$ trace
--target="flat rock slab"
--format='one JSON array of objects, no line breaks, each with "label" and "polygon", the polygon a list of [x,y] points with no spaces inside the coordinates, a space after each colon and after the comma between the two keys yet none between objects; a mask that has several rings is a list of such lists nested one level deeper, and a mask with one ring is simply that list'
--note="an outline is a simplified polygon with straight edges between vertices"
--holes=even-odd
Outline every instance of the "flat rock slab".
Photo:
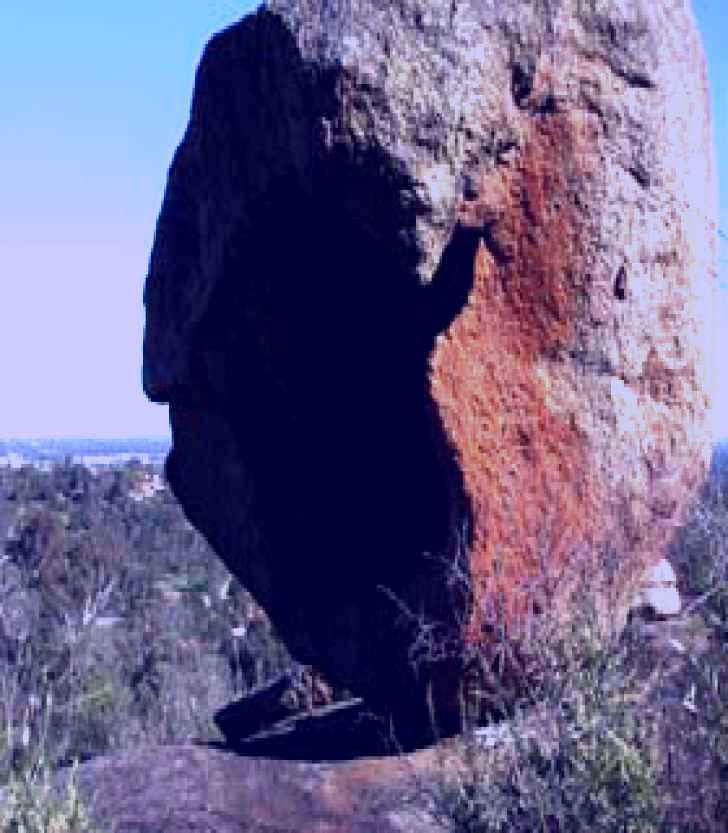
[{"label": "flat rock slab", "polygon": [[429,752],[402,758],[368,759],[338,764],[308,763],[242,757],[202,746],[149,747],[82,764],[77,773],[81,796],[91,806],[93,818],[100,830],[118,833],[295,833],[438,833],[442,830],[413,799],[420,775],[430,758]]}]

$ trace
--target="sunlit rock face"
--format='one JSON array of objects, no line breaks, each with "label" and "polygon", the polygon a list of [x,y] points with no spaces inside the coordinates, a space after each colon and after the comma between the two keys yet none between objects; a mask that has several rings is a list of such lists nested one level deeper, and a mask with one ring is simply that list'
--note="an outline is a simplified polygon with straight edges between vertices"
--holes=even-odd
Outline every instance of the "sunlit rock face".
[{"label": "sunlit rock face", "polygon": [[[200,63],[189,126],[171,167],[147,279],[144,385],[151,400],[169,402],[174,444],[167,466],[172,486],[190,518],[270,614],[293,653],[407,722],[425,722],[424,690],[450,703],[461,671],[458,663],[416,666],[411,648],[420,622],[436,622],[466,644],[489,634],[495,610],[510,626],[546,603],[569,613],[568,595],[579,576],[589,576],[605,614],[623,617],[639,576],[661,557],[702,479],[711,445],[708,423],[710,318],[716,261],[716,193],[703,54],[687,0],[536,0],[532,2],[389,0],[274,0],[211,40]],[[467,582],[450,582],[453,567]]]}]

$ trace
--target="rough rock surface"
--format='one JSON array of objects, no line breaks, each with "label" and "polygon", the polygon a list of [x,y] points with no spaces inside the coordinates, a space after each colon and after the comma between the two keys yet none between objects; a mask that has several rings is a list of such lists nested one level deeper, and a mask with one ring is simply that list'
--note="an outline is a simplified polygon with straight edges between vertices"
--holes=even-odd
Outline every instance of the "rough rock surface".
[{"label": "rough rock surface", "polygon": [[677,579],[675,571],[667,559],[663,559],[657,564],[651,567],[643,577],[642,582],[633,603],[633,607],[640,608],[646,608],[657,616],[676,616],[681,612],[682,604],[677,585]]},{"label": "rough rock surface", "polygon": [[427,771],[432,778],[432,760],[426,753],[408,758],[367,759],[346,763],[314,763],[238,757],[230,753],[204,747],[182,746],[144,748],[98,759],[79,766],[77,776],[79,792],[99,830],[121,833],[326,833],[439,833],[444,830],[426,814],[419,777]]},{"label": "rough rock surface", "polygon": [[[611,554],[603,599],[622,618],[643,570],[662,559],[674,528],[703,477],[710,447],[707,414],[711,382],[706,349],[715,264],[716,195],[703,56],[688,0],[452,0],[275,0],[210,41],[199,68],[189,126],[172,164],[145,291],[144,385],[152,400],[169,402],[174,441],[167,474],[187,513],[267,611],[294,654],[377,705],[413,719],[434,674],[436,698],[454,698],[452,683],[439,695],[440,679],[458,679],[458,666],[412,669],[409,659],[417,622],[436,622],[466,640],[477,639],[495,609],[514,622],[536,599],[558,606],[578,573],[587,573],[597,588],[607,546]],[[457,593],[447,579],[453,563],[476,593]]]}]

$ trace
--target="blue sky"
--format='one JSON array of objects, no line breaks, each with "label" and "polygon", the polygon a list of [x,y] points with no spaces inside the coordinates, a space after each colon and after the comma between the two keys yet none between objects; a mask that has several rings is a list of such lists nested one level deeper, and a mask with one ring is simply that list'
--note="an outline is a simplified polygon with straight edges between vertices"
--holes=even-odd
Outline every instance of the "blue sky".
[{"label": "blue sky", "polygon": [[[4,393],[0,407],[0,437],[54,437],[161,435],[168,433],[167,408],[146,403],[140,387],[141,338],[143,325],[142,288],[169,161],[186,123],[195,69],[207,37],[258,5],[250,0],[128,0],[122,3],[101,3],[96,0],[1,0],[0,31],[5,32],[0,67],[0,381]],[[721,226],[728,233],[728,24],[724,0],[695,0],[694,5],[708,56],[721,186]],[[728,333],[728,243],[721,243],[721,329]],[[723,390],[718,405],[719,433],[728,436],[728,390]],[[725,355],[725,341],[719,340],[715,351]]]}]

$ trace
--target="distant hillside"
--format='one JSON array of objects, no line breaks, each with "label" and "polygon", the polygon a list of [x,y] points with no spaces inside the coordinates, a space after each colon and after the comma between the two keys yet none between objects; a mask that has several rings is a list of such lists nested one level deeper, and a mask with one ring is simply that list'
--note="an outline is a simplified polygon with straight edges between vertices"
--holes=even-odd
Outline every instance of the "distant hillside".
[{"label": "distant hillside", "polygon": [[94,439],[83,438],[55,439],[0,439],[0,462],[19,458],[23,461],[32,463],[61,460],[70,457],[78,459],[97,458],[101,462],[138,457],[152,461],[161,461],[169,450],[171,442],[169,438],[135,438]]}]

